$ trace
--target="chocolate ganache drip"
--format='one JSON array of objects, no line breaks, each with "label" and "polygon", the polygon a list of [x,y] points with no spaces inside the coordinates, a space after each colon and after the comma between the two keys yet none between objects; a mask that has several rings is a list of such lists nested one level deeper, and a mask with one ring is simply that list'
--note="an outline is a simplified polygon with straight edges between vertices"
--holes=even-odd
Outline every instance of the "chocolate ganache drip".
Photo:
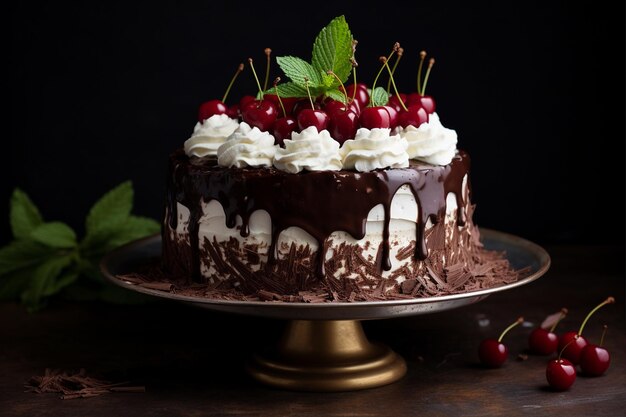
[{"label": "chocolate ganache drip", "polygon": [[350,171],[322,171],[291,174],[272,168],[226,168],[218,166],[215,158],[188,158],[181,149],[171,155],[167,191],[167,221],[172,229],[176,229],[178,220],[177,203],[186,206],[190,212],[188,229],[191,248],[191,272],[194,280],[200,281],[199,221],[203,214],[202,204],[216,199],[224,209],[227,227],[235,228],[238,215],[242,219],[240,234],[245,237],[249,234],[249,218],[257,210],[267,210],[272,221],[272,237],[268,265],[274,261],[277,240],[283,230],[295,226],[311,234],[319,243],[315,270],[320,279],[324,276],[324,243],[334,231],[345,231],[357,240],[365,237],[367,217],[371,209],[380,204],[384,210],[383,242],[376,259],[379,271],[391,269],[389,233],[390,214],[392,199],[400,187],[407,183],[419,206],[416,222],[416,257],[424,260],[428,255],[424,234],[428,219],[434,224],[444,220],[446,211],[446,197],[450,192],[455,194],[457,205],[457,225],[465,225],[466,217],[462,191],[464,178],[469,171],[470,161],[468,154],[461,150],[448,166],[429,166],[412,160],[409,168],[378,170],[361,173]]}]

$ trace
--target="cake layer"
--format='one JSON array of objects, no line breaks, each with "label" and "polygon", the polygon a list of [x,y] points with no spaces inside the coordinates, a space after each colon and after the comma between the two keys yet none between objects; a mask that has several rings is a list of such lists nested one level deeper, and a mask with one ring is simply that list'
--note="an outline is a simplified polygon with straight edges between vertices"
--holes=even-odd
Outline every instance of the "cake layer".
[{"label": "cake layer", "polygon": [[[247,294],[267,290],[282,294],[293,294],[323,286],[334,290],[339,297],[357,296],[362,293],[434,293],[462,288],[469,279],[479,246],[477,229],[472,224],[469,183],[469,156],[461,151],[447,166],[433,166],[413,161],[408,168],[372,171],[363,173],[348,171],[324,171],[290,174],[271,168],[225,168],[218,166],[214,158],[189,158],[179,150],[170,157],[167,205],[164,226],[163,264],[166,270],[173,274],[224,288],[237,288]],[[455,283],[447,283],[449,271],[455,271]]]}]

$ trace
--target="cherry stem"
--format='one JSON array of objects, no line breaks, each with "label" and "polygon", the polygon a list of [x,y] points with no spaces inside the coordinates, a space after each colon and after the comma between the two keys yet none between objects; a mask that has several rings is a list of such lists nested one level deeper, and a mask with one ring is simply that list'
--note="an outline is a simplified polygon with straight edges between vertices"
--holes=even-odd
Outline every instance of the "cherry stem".
[{"label": "cherry stem", "polygon": [[271,58],[271,54],[272,50],[269,48],[265,48],[264,53],[265,53],[267,58],[266,67],[265,79],[264,80],[263,91],[266,91],[269,79],[270,66]]},{"label": "cherry stem", "polygon": [[222,101],[223,102],[225,102],[228,95],[235,81],[238,76],[244,69],[244,64],[240,63],[227,88],[223,96]]},{"label": "cherry stem", "polygon": [[355,100],[357,87],[357,86],[356,65],[353,65],[353,91],[351,100],[352,102]]},{"label": "cherry stem", "polygon": [[429,60],[429,64],[427,69],[426,74],[424,78],[424,82],[422,88],[421,95],[424,96],[426,89],[426,87],[431,70],[434,65],[435,61],[434,57]]},{"label": "cherry stem", "polygon": [[566,308],[562,308],[560,312],[560,316],[551,327],[549,331],[551,333],[553,333],[556,327],[560,321],[564,318],[565,318],[568,313],[568,309]]},{"label": "cherry stem", "polygon": [[559,353],[558,358],[558,360],[561,360],[562,354],[568,347],[569,345],[577,340],[577,337],[571,340],[563,347]]},{"label": "cherry stem", "polygon": [[348,99],[344,84],[343,83],[339,77],[332,70],[328,70],[327,73],[328,75],[332,75],[339,83],[341,87],[341,91],[343,92],[344,99],[344,103],[347,107],[348,101]]},{"label": "cherry stem", "polygon": [[604,301],[597,306],[592,310],[589,313],[581,325],[579,331],[578,330],[578,335],[582,335],[583,330],[586,324],[589,319],[596,311],[602,307],[607,304],[610,304],[615,302],[614,298],[610,296]]},{"label": "cherry stem", "polygon": [[603,330],[600,341],[600,345],[598,346],[602,347],[604,342],[605,335],[608,328],[607,324],[606,326],[605,324],[603,327]]},{"label": "cherry stem", "polygon": [[404,50],[403,48],[399,48],[397,53],[397,57],[392,68],[391,67],[390,79],[388,80],[387,87],[387,91],[391,90],[390,89],[391,84],[393,75],[394,74],[399,62],[401,59],[403,55]]},{"label": "cherry stem", "polygon": [[[383,64],[377,74],[372,85],[371,92],[372,90],[372,95],[373,95],[378,79],[382,72],[385,68],[386,63],[389,58],[382,56],[379,59]],[[372,105],[374,100],[370,100],[368,107],[373,107]],[[390,53],[390,57],[392,56],[394,52]]]},{"label": "cherry stem", "polygon": [[257,74],[253,65],[253,61],[252,58],[248,58],[248,61],[252,71],[258,87],[261,100],[262,101],[264,97],[263,91],[261,88],[261,87]]},{"label": "cherry stem", "polygon": [[427,54],[423,49],[420,53],[420,62],[418,67],[417,78],[417,93],[420,94],[421,90],[421,78],[423,66],[424,61]]},{"label": "cherry stem", "polygon": [[310,93],[309,86],[309,79],[306,77],[304,77],[305,85],[307,92],[308,97],[311,105],[312,110],[316,110],[315,109],[312,98]]},{"label": "cherry stem", "polygon": [[275,90],[275,91],[278,101],[283,113],[283,117],[287,117],[286,115],[286,111],[281,98],[279,94],[279,91],[277,86],[281,79],[280,77],[277,77],[274,81],[273,85]]},{"label": "cherry stem", "polygon": [[518,325],[524,321],[524,319],[523,317],[519,317],[516,321],[507,327],[501,334],[498,339],[498,342],[501,342],[503,338],[510,330]]},{"label": "cherry stem", "polygon": [[406,106],[401,98],[396,86],[395,81],[393,77],[393,72],[389,67],[388,63],[385,61],[384,63],[389,73],[390,77],[390,82],[392,83],[396,96],[404,111],[408,110]]}]

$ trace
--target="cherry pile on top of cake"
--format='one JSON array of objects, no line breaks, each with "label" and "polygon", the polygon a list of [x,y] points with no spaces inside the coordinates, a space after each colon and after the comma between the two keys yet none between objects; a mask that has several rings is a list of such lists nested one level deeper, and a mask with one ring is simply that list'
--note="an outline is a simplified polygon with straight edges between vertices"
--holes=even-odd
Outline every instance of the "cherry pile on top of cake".
[{"label": "cherry pile on top of cake", "polygon": [[[407,95],[399,93],[392,75],[404,52],[397,42],[388,56],[380,57],[380,68],[371,88],[356,81],[355,41],[343,16],[334,19],[320,32],[314,43],[311,63],[291,55],[275,59],[290,81],[281,83],[279,77],[268,87],[271,50],[266,48],[267,66],[262,87],[251,59],[247,60],[259,90],[257,97],[246,96],[229,108],[225,103],[229,88],[245,66],[240,64],[223,99],[209,101],[200,105],[198,122],[183,148],[170,155],[165,216],[163,221],[161,279],[173,283],[175,292],[223,299],[298,302],[351,302],[435,296],[493,287],[517,280],[524,271],[514,271],[503,254],[484,250],[479,240],[479,232],[471,220],[474,207],[470,200],[469,155],[456,149],[457,133],[443,126],[435,109],[435,100],[424,93],[435,60],[426,60],[426,52],[416,53],[417,91]],[[381,73],[387,81],[387,88],[377,85]]]}]

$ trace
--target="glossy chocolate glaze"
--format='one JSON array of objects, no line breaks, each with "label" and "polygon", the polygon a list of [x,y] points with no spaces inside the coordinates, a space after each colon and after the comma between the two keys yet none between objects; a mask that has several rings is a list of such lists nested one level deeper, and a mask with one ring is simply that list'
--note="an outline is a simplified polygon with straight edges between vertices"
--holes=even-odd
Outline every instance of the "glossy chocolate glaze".
[{"label": "glossy chocolate glaze", "polygon": [[[380,170],[362,173],[354,171],[325,171],[291,174],[272,168],[226,168],[218,166],[215,158],[188,158],[181,149],[170,155],[169,175],[167,187],[167,221],[171,228],[176,228],[178,219],[177,202],[185,206],[191,211],[188,228],[191,250],[191,275],[194,280],[200,281],[199,219],[203,216],[202,203],[218,200],[226,214],[226,225],[231,228],[236,227],[236,216],[242,219],[241,236],[249,235],[249,218],[254,211],[263,209],[268,212],[272,221],[272,240],[268,265],[274,261],[276,243],[281,231],[296,225],[309,233],[320,243],[316,263],[316,274],[321,278],[324,274],[324,242],[334,231],[346,231],[356,239],[365,237],[367,216],[371,209],[380,204],[384,207],[383,243],[376,260],[380,272],[391,268],[389,256],[389,229],[391,202],[398,189],[407,183],[415,197],[418,207],[415,257],[425,259],[428,255],[424,234],[428,218],[434,224],[443,220],[446,212],[446,195],[453,192],[457,202],[457,225],[465,225],[466,216],[462,190],[464,177],[469,173],[470,161],[468,154],[461,150],[448,166],[429,166],[413,160],[408,168]],[[167,262],[169,248],[164,235],[164,258]]]}]

